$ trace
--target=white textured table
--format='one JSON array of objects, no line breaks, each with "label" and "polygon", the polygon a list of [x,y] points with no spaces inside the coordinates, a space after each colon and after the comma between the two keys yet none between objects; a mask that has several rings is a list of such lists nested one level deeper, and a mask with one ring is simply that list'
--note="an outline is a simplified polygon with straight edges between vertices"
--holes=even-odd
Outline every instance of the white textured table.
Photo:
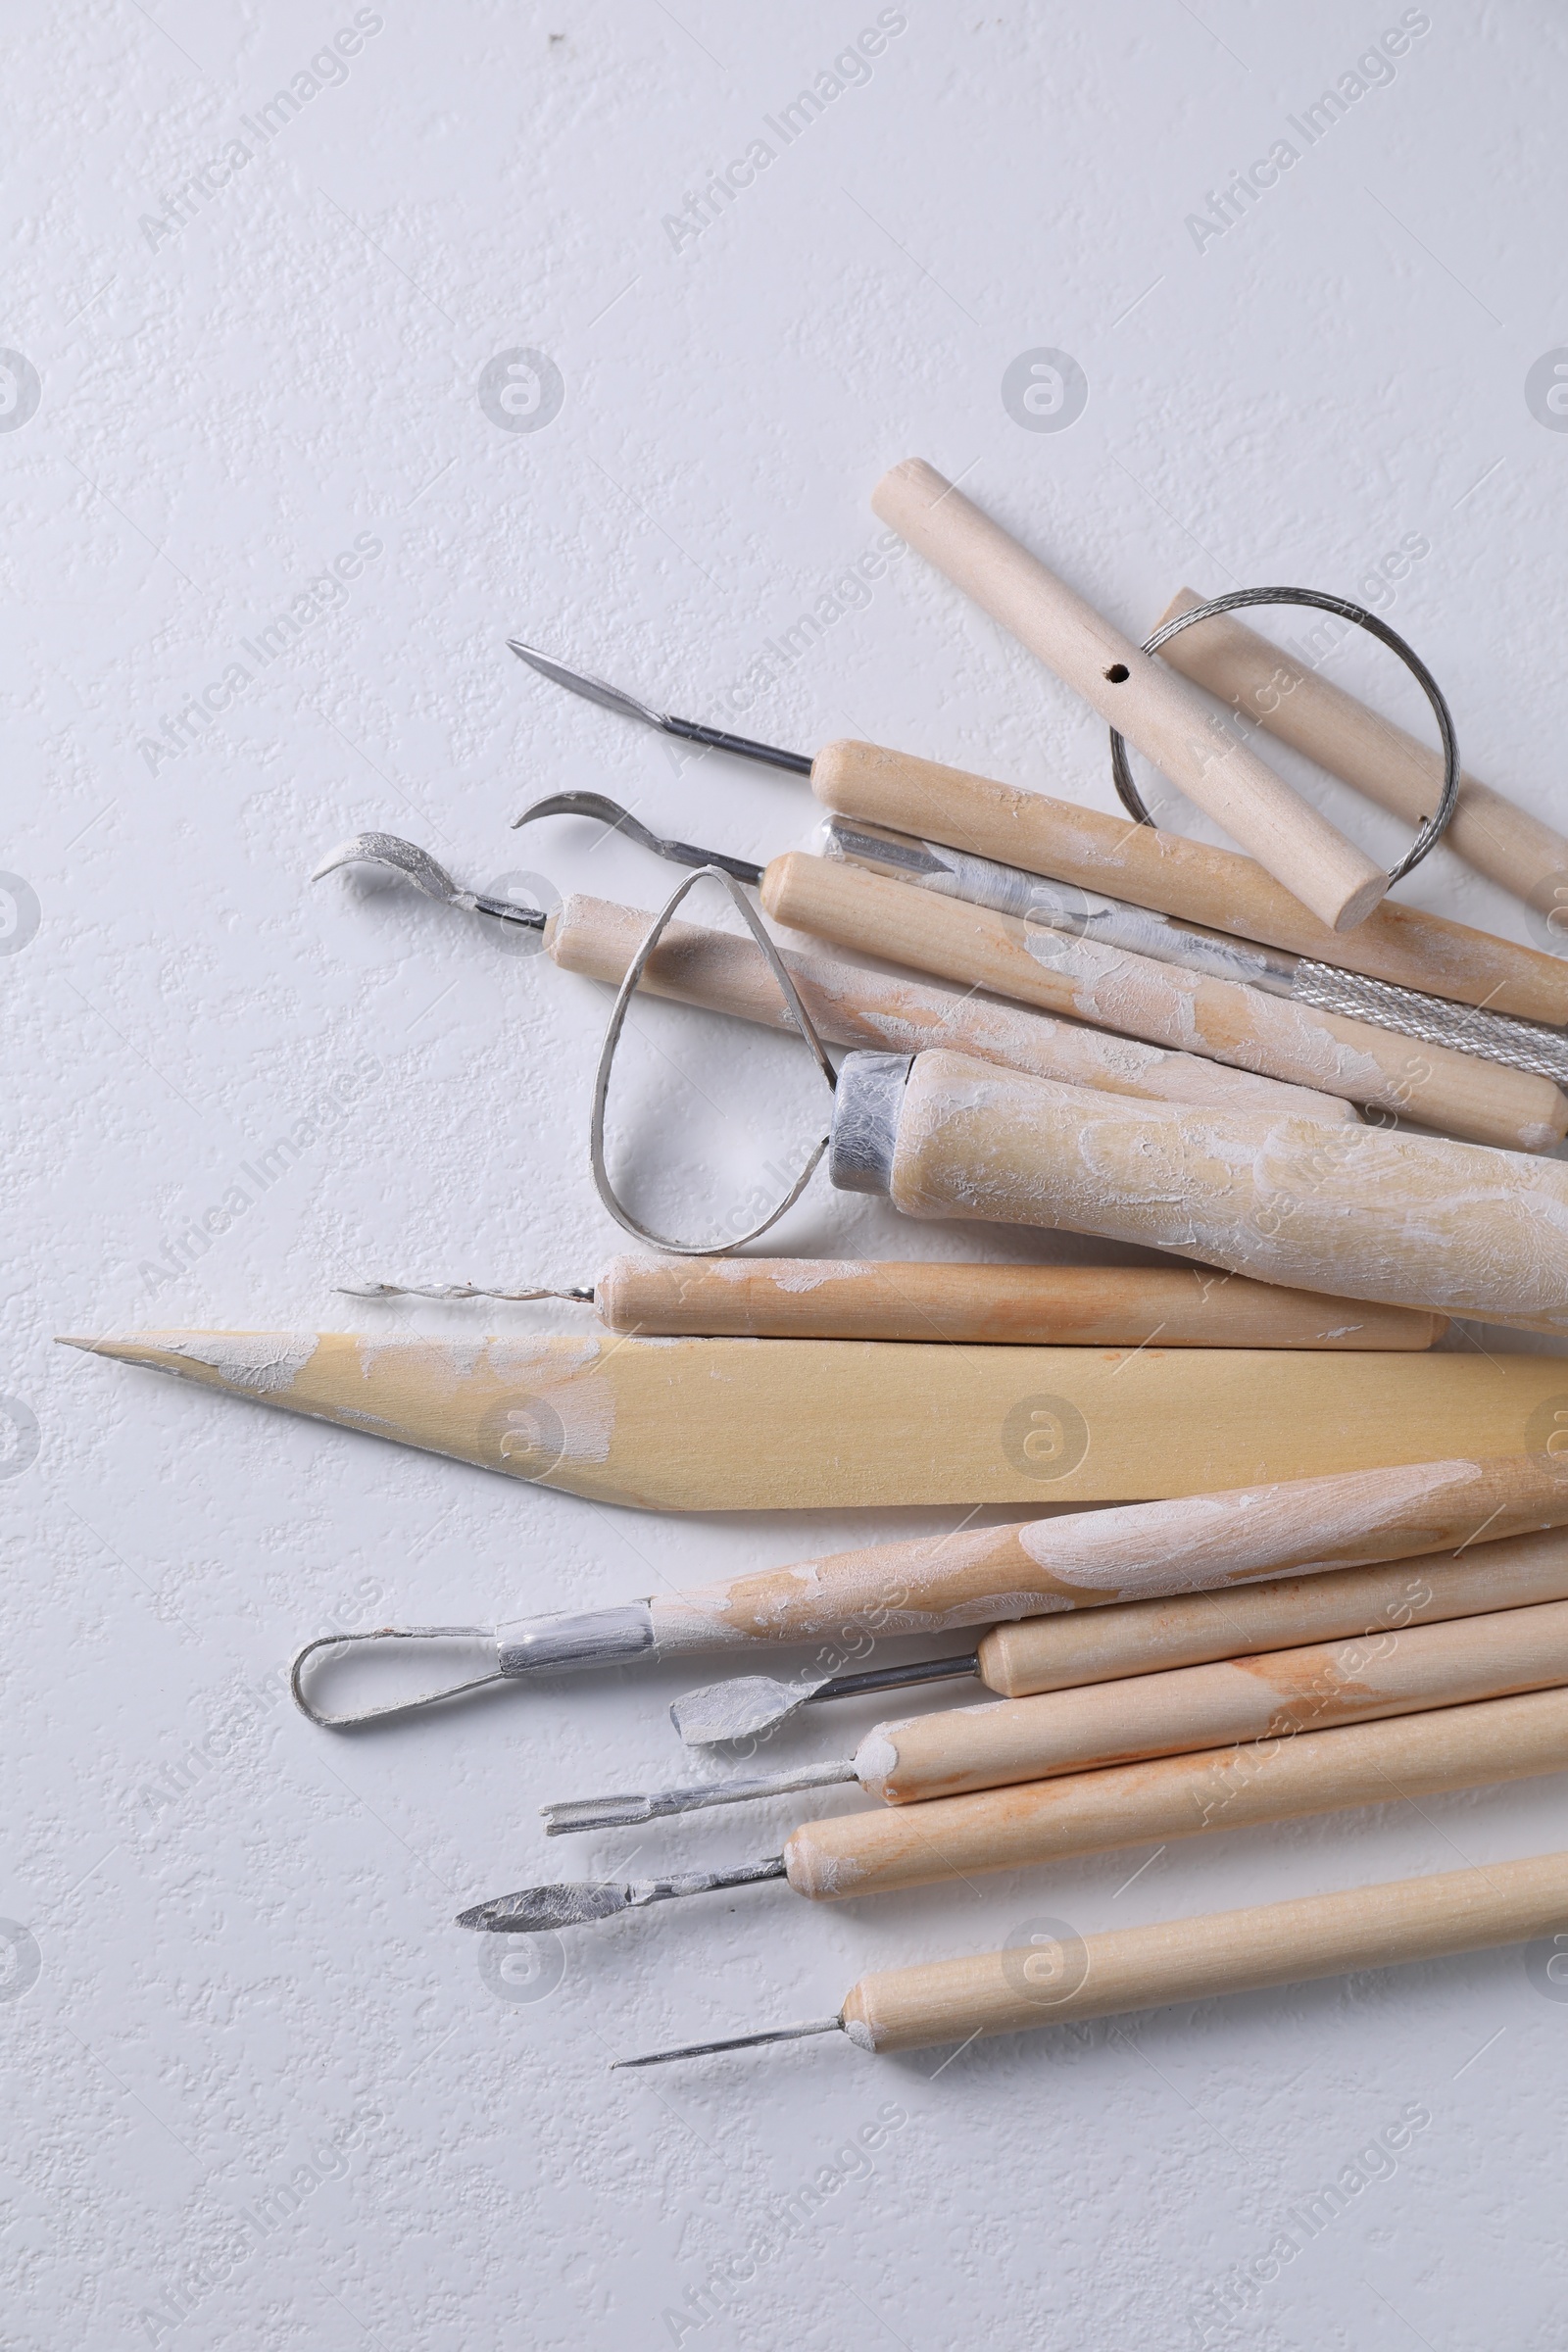
[{"label": "white textured table", "polygon": [[[1556,1782],[827,1911],[771,1889],[664,1907],[541,1950],[474,1941],[449,1924],[466,1900],[631,1859],[633,1838],[546,1847],[536,1804],[679,1772],[663,1707],[689,1673],[514,1696],[353,1742],[313,1734],[285,1698],[284,1659],[311,1632],[598,1601],[892,1531],[897,1521],[680,1523],[602,1510],[53,1349],[57,1330],[343,1323],[332,1282],[360,1272],[583,1281],[614,1239],[585,1177],[587,1099],[605,999],[408,892],[305,880],[329,845],[368,825],[414,837],[472,883],[529,874],[657,904],[665,874],[579,822],[512,840],[506,820],[544,790],[600,787],[670,829],[753,857],[807,838],[812,806],[792,780],[678,750],[537,683],[503,649],[521,632],[683,711],[802,747],[855,733],[1108,806],[1102,730],[912,558],[878,568],[867,490],[888,463],[925,454],[1136,631],[1176,590],[1282,580],[1374,598],[1438,671],[1474,769],[1558,822],[1566,335],[1555,270],[1568,68],[1549,11],[1209,8],[744,12],[715,5],[255,11],[124,3],[30,9],[8,65],[10,264],[0,394],[13,694],[7,800],[5,1217],[14,1291],[7,1350],[4,1961],[6,2339],[20,2347],[801,2346],[1545,2346],[1561,2340],[1565,1987],[1517,1952],[881,2064],[832,2041],[642,2078],[608,2074],[611,2055],[830,2010],[862,1968],[994,1945],[1045,1913],[1088,1929],[1545,1849],[1564,1841]],[[657,1206],[695,1222],[819,1115],[788,1047],[666,1009],[642,1020],[624,1099]],[[1006,1237],[914,1228],[819,1185],[778,1237],[797,1250],[1006,1253]],[[650,1833],[637,1869],[776,1850],[785,1806]],[[1439,854],[1406,895],[1524,938],[1524,913]],[[773,1756],[829,1752],[873,1717],[863,1706],[781,1739]],[[1322,805],[1388,856],[1398,827],[1330,792]],[[381,1310],[388,1329],[466,1324],[436,1307]]]}]

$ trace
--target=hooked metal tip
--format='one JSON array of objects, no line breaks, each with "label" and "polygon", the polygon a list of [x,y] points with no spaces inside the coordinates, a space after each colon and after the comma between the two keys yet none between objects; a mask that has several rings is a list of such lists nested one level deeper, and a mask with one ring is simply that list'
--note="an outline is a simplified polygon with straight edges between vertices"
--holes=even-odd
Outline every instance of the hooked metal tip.
[{"label": "hooked metal tip", "polygon": [[404,839],[379,832],[364,832],[345,841],[329,852],[310,876],[313,882],[352,863],[373,863],[392,869],[410,880],[425,894],[443,903],[472,906],[472,895],[462,892],[447,871],[427,853]]},{"label": "hooked metal tip", "polygon": [[832,1678],[791,1684],[762,1676],[753,1676],[702,1687],[682,1694],[670,1707],[670,1719],[684,1743],[695,1746],[711,1745],[758,1736],[787,1721]]},{"label": "hooked metal tip", "polygon": [[630,1890],[624,1886],[592,1883],[563,1884],[532,1887],[472,1906],[458,1915],[455,1925],[476,1931],[532,1934],[553,1932],[616,1915],[630,1904]]},{"label": "hooked metal tip", "polygon": [[516,639],[508,639],[510,650],[538,673],[600,707],[662,730],[667,728],[666,716],[594,674],[578,671]]},{"label": "hooked metal tip", "polygon": [[573,790],[552,795],[530,806],[513,823],[513,830],[540,818],[561,814],[589,815],[619,831],[655,855],[679,865],[698,869],[713,866],[756,888],[760,885],[763,869],[754,862],[736,858],[678,840],[658,836],[613,799],[596,792]]},{"label": "hooked metal tip", "polygon": [[685,2045],[612,2062],[611,2071],[630,2070],[744,2048],[786,2042],[845,2030],[842,2015],[827,2019],[811,2021],[795,2026],[753,2033],[696,2044]]}]

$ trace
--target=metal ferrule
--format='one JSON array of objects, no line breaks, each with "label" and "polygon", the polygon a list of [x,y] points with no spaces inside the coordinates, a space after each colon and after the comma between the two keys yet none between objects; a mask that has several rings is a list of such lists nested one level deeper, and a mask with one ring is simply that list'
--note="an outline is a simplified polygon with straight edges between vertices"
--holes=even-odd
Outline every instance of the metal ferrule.
[{"label": "metal ferrule", "polygon": [[502,1676],[518,1677],[608,1667],[650,1655],[658,1645],[650,1602],[642,1601],[586,1612],[564,1612],[529,1619],[498,1639],[497,1661]]},{"label": "metal ferrule", "polygon": [[827,1157],[830,1180],[836,1189],[885,1196],[889,1190],[900,1109],[913,1056],[863,1051],[851,1052],[839,1068]]}]

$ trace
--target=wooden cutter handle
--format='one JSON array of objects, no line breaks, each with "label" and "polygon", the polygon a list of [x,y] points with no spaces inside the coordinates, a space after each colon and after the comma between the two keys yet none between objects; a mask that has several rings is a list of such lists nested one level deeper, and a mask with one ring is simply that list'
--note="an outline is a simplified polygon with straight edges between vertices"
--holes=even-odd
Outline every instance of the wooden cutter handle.
[{"label": "wooden cutter handle", "polygon": [[1152,1043],[1190,1050],[1286,1082],[1404,1115],[1444,1132],[1516,1152],[1549,1150],[1568,1134],[1568,1100],[1550,1080],[1187,969],[911,886],[849,863],[793,852],[772,860],[762,875],[762,906],[778,922],[846,947]]},{"label": "wooden cutter handle", "polygon": [[1001,1696],[1017,1697],[1306,1643],[1568,1598],[1568,1538],[1553,1529],[1470,1546],[1456,1555],[1434,1551],[1401,1560],[1078,1612],[1025,1619],[993,1628],[978,1644],[982,1680]]},{"label": "wooden cutter handle", "polygon": [[[1093,1030],[975,997],[944,994],[904,977],[860,969],[817,956],[788,953],[783,956],[820,1036],[832,1044],[913,1054],[940,1042],[988,1060],[1093,1089],[1145,1099],[1288,1113],[1342,1124],[1354,1121],[1354,1111],[1339,1099],[1220,1064],[1195,1054],[1103,1037]],[[725,1013],[792,1035],[795,1029],[773,975],[754,942],[730,933],[675,921],[669,926],[644,972],[647,993]],[[546,945],[558,966],[617,987],[655,917],[646,911],[572,893],[546,924]]]},{"label": "wooden cutter handle", "polygon": [[901,1805],[1144,1758],[1192,1751],[1568,1684],[1568,1602],[1556,1601],[1394,1632],[1385,1630],[1340,1642],[1308,1645],[881,1724],[865,1738],[857,1756],[857,1774],[868,1794]]},{"label": "wooden cutter handle", "polygon": [[810,1899],[828,1900],[901,1890],[987,1872],[1039,1866],[1122,1847],[1251,1827],[1324,1812],[1560,1772],[1568,1762],[1568,1690],[1557,1689],[1305,1733],[1297,1737],[1092,1771],[903,1808],[876,1808],[801,1823],[786,1841],[784,1855],[790,1886]]},{"label": "wooden cutter handle", "polygon": [[823,747],[812,761],[811,784],[816,797],[835,814],[923,838],[1404,987],[1551,1024],[1568,1024],[1568,961],[1389,899],[1350,934],[1334,934],[1252,860],[1226,850],[870,744],[842,740]]},{"label": "wooden cutter handle", "polygon": [[1353,929],[1377,906],[1389,888],[1387,873],[1298,797],[1185,687],[1174,690],[1169,670],[1121,634],[922,460],[909,460],[889,471],[870,499],[877,514],[1054,671],[1249,851],[1280,883],[1336,932]]},{"label": "wooden cutter handle", "polygon": [[852,1989],[842,2012],[847,2032],[861,2048],[882,2051],[1015,2031],[1426,1959],[1548,1936],[1568,1927],[1568,1853],[1559,1853],[1102,1934],[1085,1938],[868,1975]]},{"label": "wooden cutter handle", "polygon": [[[1415,825],[1431,813],[1441,793],[1444,770],[1442,756],[1229,613],[1184,630],[1162,648],[1160,658],[1368,798]],[[1553,936],[1568,940],[1568,840],[1467,773],[1444,840],[1465,861],[1557,923]],[[1183,587],[1160,617],[1160,624],[1203,601]]]},{"label": "wooden cutter handle", "polygon": [[1308,1349],[1420,1349],[1431,1346],[1446,1325],[1434,1315],[1353,1304],[1230,1278],[1221,1283],[1182,1269],[814,1260],[743,1257],[708,1262],[620,1257],[602,1268],[595,1281],[595,1304],[612,1330],[662,1335],[827,1338],[1009,1345],[1211,1347]]}]

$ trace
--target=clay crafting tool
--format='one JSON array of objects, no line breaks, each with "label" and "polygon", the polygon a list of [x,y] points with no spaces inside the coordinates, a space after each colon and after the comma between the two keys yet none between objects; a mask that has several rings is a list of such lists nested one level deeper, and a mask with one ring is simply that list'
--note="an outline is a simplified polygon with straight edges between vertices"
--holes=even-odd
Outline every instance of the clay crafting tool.
[{"label": "clay crafting tool", "polygon": [[608,1262],[590,1287],[495,1289],[461,1283],[407,1285],[377,1281],[338,1286],[347,1297],[519,1301],[553,1298],[593,1304],[606,1328],[626,1335],[899,1340],[989,1345],[1242,1347],[1257,1348],[1418,1350],[1431,1347],[1447,1327],[1442,1316],[1363,1305],[1184,1269],[859,1261],[760,1257],[675,1261],[622,1255]]},{"label": "clay crafting tool", "polygon": [[1568,1597],[1568,1542],[1554,1530],[1474,1545],[1455,1556],[1436,1553],[1381,1564],[1123,1603],[1100,1610],[1022,1619],[991,1628],[972,1652],[874,1670],[804,1677],[788,1683],[759,1674],[689,1690],[671,1705],[671,1719],[686,1745],[703,1746],[766,1736],[806,1706],[939,1680],[972,1677],[1002,1697],[1017,1697],[1407,1625],[1433,1623]]},{"label": "clay crafting tool", "polygon": [[1250,858],[1165,831],[853,739],[830,743],[810,759],[719,734],[656,711],[620,691],[513,639],[512,651],[554,682],[628,717],[808,775],[813,793],[826,808],[847,819],[1095,892],[1104,892],[1152,910],[1411,990],[1549,1025],[1568,1023],[1568,967],[1554,957],[1421,909],[1385,901],[1351,933],[1334,933]]},{"label": "clay crafting tool", "polygon": [[886,1804],[906,1805],[1106,1766],[1257,1740],[1568,1684],[1568,1602],[1559,1600],[1330,1643],[1312,1644],[879,1723],[864,1736],[853,1755],[776,1773],[549,1804],[543,1810],[548,1836],[637,1825],[670,1816],[823,1787],[854,1786]]},{"label": "clay crafting tool", "polygon": [[[812,955],[787,953],[780,959],[820,1037],[832,1045],[912,1052],[936,1042],[1040,1075],[1151,1100],[1273,1107],[1339,1123],[1354,1120],[1348,1102],[1260,1077],[1195,1054],[1140,1044],[971,995],[956,996]],[[337,847],[317,869],[315,879],[351,864],[370,863],[395,872],[442,903],[540,936],[545,951],[559,967],[618,988],[657,919],[653,913],[571,893],[551,914],[464,889],[427,854],[396,836],[366,832]],[[715,929],[676,922],[667,927],[638,977],[645,992],[787,1032],[795,1025],[767,956],[755,941]]]},{"label": "clay crafting tool", "polygon": [[1568,1170],[1558,1161],[1363,1126],[1328,1133],[1319,1126],[1125,1102],[934,1051],[912,1057],[850,1054],[837,1075],[828,1172],[837,1187],[885,1194],[905,1214],[1055,1227],[1168,1250],[1288,1287],[1322,1290],[1568,1336],[1568,1255],[1556,1238],[1568,1234]]},{"label": "clay crafting tool", "polygon": [[[305,1666],[373,1645],[450,1642],[466,1660],[478,1656],[486,1683],[708,1651],[733,1652],[858,1635],[932,1634],[1017,1617],[1104,1609],[1107,1605],[1413,1558],[1456,1547],[1492,1550],[1511,1539],[1568,1524],[1568,1482],[1546,1456],[1516,1455],[1499,1461],[1454,1460],[1305,1478],[1285,1484],[881,1544],[616,1606],[535,1617],[498,1628],[383,1628],[365,1634],[324,1636],[307,1644],[294,1659],[294,1691],[303,1711],[329,1729],[371,1718],[323,1713],[306,1693]],[[1528,1592],[1528,1573],[1499,1551],[1499,1608]],[[401,1714],[457,1694],[450,1689],[370,1711]]]},{"label": "clay crafting tool", "polygon": [[[1232,615],[1212,617],[1182,632],[1159,650],[1173,667],[1385,808],[1416,822],[1432,807],[1442,784],[1443,761],[1423,745],[1338,686],[1296,653],[1277,646]],[[1558,939],[1568,918],[1568,840],[1493,789],[1463,773],[1446,840],[1459,858],[1544,914]],[[1161,616],[1157,627],[1194,610],[1201,600],[1183,587]]]},{"label": "clay crafting tool", "polygon": [[156,1331],[70,1345],[270,1405],[612,1504],[673,1511],[826,1509],[1146,1499],[1376,1465],[1518,1454],[1565,1386],[1555,1360],[1538,1355],[989,1347],[814,1340],[367,1337],[342,1333]]},{"label": "clay crafting tool", "polygon": [[1089,1771],[899,1808],[848,1813],[799,1825],[777,1855],[736,1868],[688,1872],[661,1879],[546,1884],[477,1904],[460,1914],[456,1924],[492,1933],[547,1933],[683,1896],[783,1880],[795,1893],[819,1902],[855,1898],[1055,1862],[1122,1847],[1254,1827],[1352,1807],[1388,1803],[1559,1772],[1568,1764],[1568,1689],[1554,1689]]},{"label": "clay crafting tool", "polygon": [[986,1955],[874,1973],[858,1981],[835,2017],[688,2045],[616,2062],[623,2069],[840,2032],[859,2050],[880,2052],[967,2039],[1414,1962],[1552,1936],[1568,1927],[1568,1853],[1558,1853],[1078,1937],[1044,1936]]},{"label": "clay crafting tool", "polygon": [[[1549,1078],[1560,1085],[1568,1078],[1568,1035],[1558,1028],[1451,1003],[1278,950],[1235,940],[1121,901],[906,836],[831,817],[823,829],[823,854],[918,888],[966,901],[1024,922],[1252,988],[1312,1007]],[[1052,952],[1040,941],[1036,953]]]},{"label": "clay crafting tool", "polygon": [[[619,830],[673,864],[718,871],[759,889],[766,910],[792,927],[973,987],[977,982],[1024,1003],[1168,1045],[1178,1035],[1200,1053],[1298,1084],[1303,1066],[1326,1092],[1408,1109],[1478,1140],[1514,1144],[1531,1123],[1556,1114],[1543,1081],[1568,1079],[1568,1038],[1555,1029],[1452,1004],[1171,923],[1168,918],[1055,885],[1017,869],[829,820],[823,847],[830,861],[797,852],[762,867],[654,834],[618,803],[599,793],[572,791],[550,796],[525,810],[514,827],[554,815],[586,815]],[[1534,1085],[1481,1073],[1450,1058],[1455,1054],[1533,1074]],[[1309,1007],[1304,1020],[1231,994],[1238,987]],[[1418,1037],[1439,1050],[1420,1058],[1393,1043],[1396,1037]],[[917,893],[934,891],[955,905],[922,910]]]}]

